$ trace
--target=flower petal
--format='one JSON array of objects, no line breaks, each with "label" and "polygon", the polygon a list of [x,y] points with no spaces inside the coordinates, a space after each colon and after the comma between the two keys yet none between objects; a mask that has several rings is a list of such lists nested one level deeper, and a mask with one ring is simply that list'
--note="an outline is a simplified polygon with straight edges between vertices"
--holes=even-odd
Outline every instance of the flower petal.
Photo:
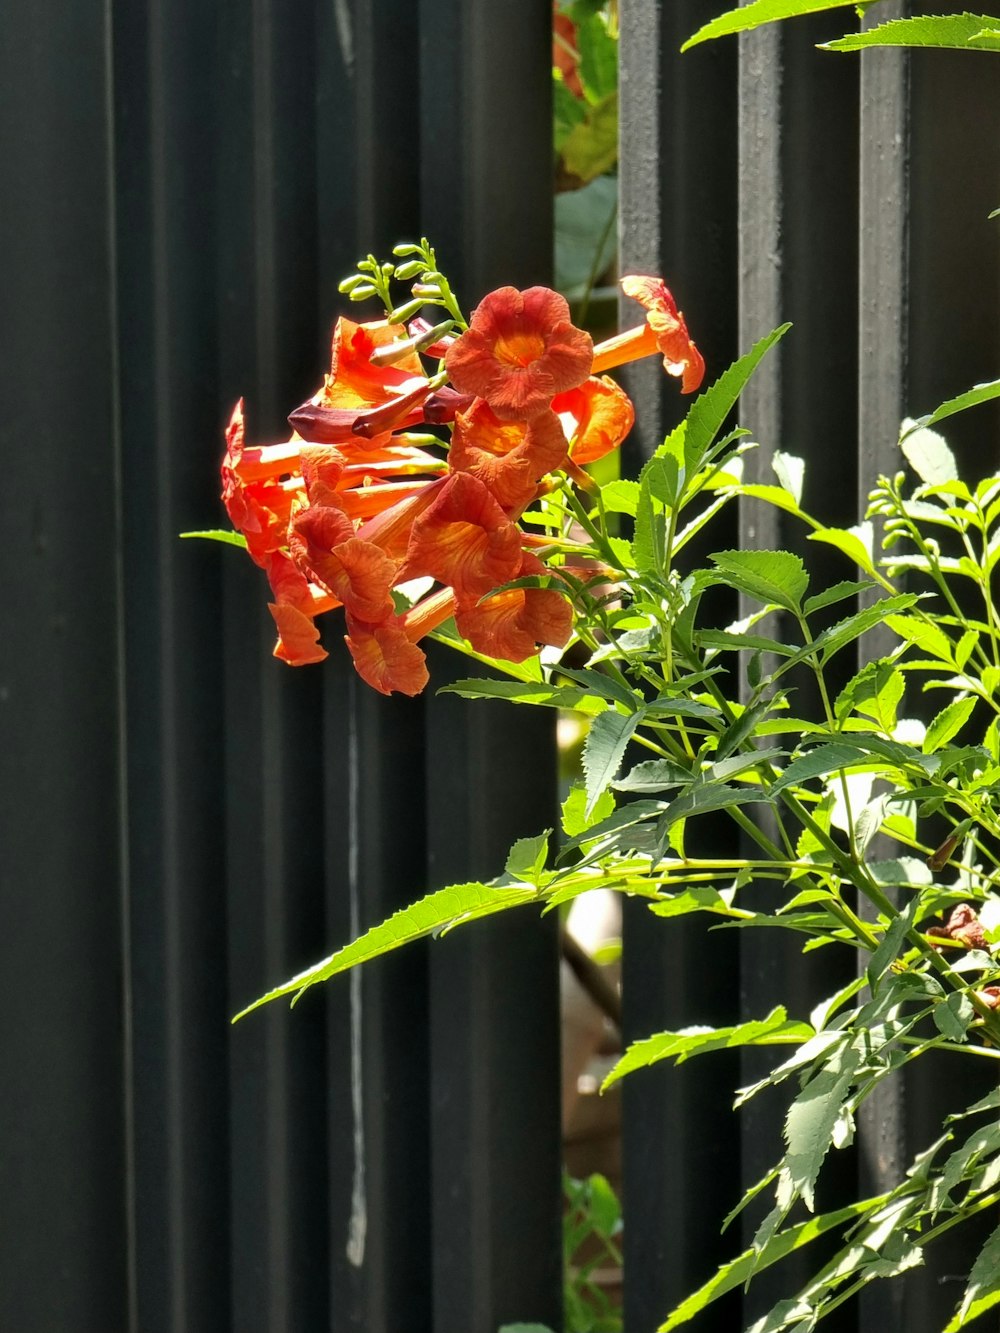
[{"label": "flower petal", "polygon": [[553,409],[559,416],[564,431],[570,442],[570,458],[578,465],[594,462],[620,446],[634,425],[634,409],[630,397],[608,376],[590,378],[582,385],[557,396],[553,401]]},{"label": "flower petal", "polygon": [[468,413],[457,415],[448,458],[449,465],[454,471],[468,473],[483,482],[503,508],[509,512],[520,512],[534,497],[538,483],[545,474],[557,469],[566,456],[566,440],[559,419],[553,411],[546,410],[525,423],[499,421],[484,399],[478,399]]},{"label": "flower petal", "polygon": [[469,329],[447,350],[445,364],[454,388],[486,399],[495,414],[502,419],[524,421],[548,407],[554,394],[579,385],[589,374],[594,351],[590,335],[572,325],[567,301],[549,288],[534,287],[521,292],[512,287],[502,287],[486,295],[472,316]]},{"label": "flower petal", "polygon": [[393,617],[379,624],[369,625],[348,616],[348,634],[345,641],[354,661],[355,667],[362,679],[373,688],[386,695],[397,692],[412,696],[422,692],[429,679],[424,653],[408,636],[401,624]]},{"label": "flower petal", "polygon": [[481,481],[465,473],[458,472],[446,479],[436,499],[413,521],[404,568],[399,577],[405,579],[428,575],[453,588],[460,599],[476,599],[512,577],[520,562],[520,532]]},{"label": "flower petal", "polygon": [[[457,628],[476,651],[512,662],[521,662],[537,653],[541,644],[563,647],[572,633],[572,607],[556,589],[517,588],[504,590],[477,603],[459,607],[455,616]],[[533,555],[524,553],[519,575],[546,573],[545,566]]]},{"label": "flower petal", "polygon": [[301,510],[293,517],[289,531],[289,550],[299,569],[316,580],[343,604],[351,614],[363,621],[378,622],[394,611],[391,592],[398,566],[378,545],[357,538],[349,517],[336,507],[314,507]]}]

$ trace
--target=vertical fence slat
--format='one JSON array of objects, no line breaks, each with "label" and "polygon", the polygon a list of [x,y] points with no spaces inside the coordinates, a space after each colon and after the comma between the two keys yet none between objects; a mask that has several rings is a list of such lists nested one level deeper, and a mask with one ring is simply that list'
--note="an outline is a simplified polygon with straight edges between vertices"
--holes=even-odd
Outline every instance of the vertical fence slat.
[{"label": "vertical fence slat", "polygon": [[[558,981],[554,919],[531,916],[472,926],[431,949],[432,1153],[434,1302],[435,1333],[491,1333],[501,1322],[523,1320],[562,1326],[559,1268],[559,1087],[537,1077],[539,1068],[558,1069]],[[500,282],[526,286],[551,275],[550,7],[541,0],[521,0],[501,6],[451,0],[429,0],[421,6],[422,223],[467,308]],[[553,825],[555,785],[551,721],[518,716],[488,704],[431,697],[427,711],[428,861],[431,882],[438,884],[499,873],[511,840]],[[439,654],[431,669],[440,684],[445,671],[472,674]]]},{"label": "vertical fence slat", "polygon": [[[867,95],[861,107],[872,130],[862,140],[862,182],[871,184],[859,217],[863,243],[870,255],[867,292],[861,306],[862,366],[861,447],[862,495],[879,472],[894,473],[907,465],[895,444],[902,415],[920,416],[979,381],[996,378],[1000,335],[1000,259],[988,214],[995,206],[1000,157],[996,136],[980,132],[1000,114],[1000,87],[995,68],[965,53],[915,51],[907,57],[890,51],[866,54]],[[896,1105],[874,1107],[873,1118],[881,1112],[864,1165],[868,1177],[893,1176],[939,1135],[942,1118],[987,1091],[989,1073],[931,1056],[920,1061],[891,1096]],[[928,1250],[926,1267],[910,1275],[900,1290],[865,1294],[861,1319],[862,1333],[873,1333],[897,1319],[901,1326],[937,1329],[952,1317],[973,1258],[995,1218],[976,1226],[959,1227]],[[940,429],[956,452],[962,477],[971,483],[995,470],[1000,411],[992,405],[946,421]],[[928,720],[940,705],[935,699],[907,691],[908,710]],[[933,838],[934,822],[922,819],[919,833]],[[907,582],[912,591],[925,590],[918,577]],[[936,601],[924,604],[932,614],[941,607]]]},{"label": "vertical fence slat", "polygon": [[0,1184],[5,1240],[0,1249],[0,1326],[14,1330],[127,1326],[127,1265],[121,854],[119,513],[113,293],[114,234],[108,214],[114,167],[109,128],[111,75],[107,7],[40,4],[5,12],[0,50],[0,154],[10,186],[0,217],[0,289],[3,293],[5,351],[0,371],[0,450],[6,478],[0,505],[6,539],[0,574],[4,627],[0,649],[0,964],[4,1017],[0,1048]]},{"label": "vertical fence slat", "polygon": [[[677,298],[713,376],[732,360],[735,349],[736,258],[732,224],[736,202],[736,48],[717,43],[680,56],[679,45],[713,14],[713,5],[699,2],[662,5],[646,0],[621,8],[621,271],[661,274]],[[704,1182],[735,1177],[737,1155],[728,1102],[734,1067],[725,1061],[642,1071],[626,1080],[623,1089],[623,1203],[625,1219],[625,1327],[638,1330],[654,1328],[681,1297],[709,1275],[722,1253],[718,1238],[718,1194]],[[623,924],[623,1014],[625,1042],[692,1022],[723,1022],[736,997],[736,950],[708,939],[698,925],[656,922],[642,903],[626,901]],[[632,476],[687,408],[673,380],[668,381],[656,357],[622,376],[636,404],[637,426],[626,443],[623,462]],[[638,324],[638,308],[623,299],[620,316],[625,324]]]},{"label": "vertical fence slat", "polygon": [[[805,458],[803,504],[827,523],[853,523],[851,463],[856,389],[854,347],[856,244],[856,65],[816,50],[817,43],[838,32],[839,15],[770,27],[740,37],[740,205],[739,216],[741,353],[777,324],[790,321],[793,327],[767,357],[740,399],[739,419],[759,445],[743,459],[747,480],[774,484],[773,460],[778,450]],[[743,1016],[758,1019],[779,1002],[800,1018],[848,979],[849,961],[832,953],[804,955],[794,934],[745,932],[739,943]],[[803,557],[816,590],[845,577],[851,572],[840,556],[806,540],[808,531],[777,509],[753,500],[740,501],[740,547],[792,550]],[[739,1111],[743,1185],[760,1180],[781,1153],[780,1130],[787,1100],[783,1091],[761,1094]],[[808,1262],[793,1261],[757,1276],[742,1304],[745,1323],[760,1316],[808,1275]],[[741,1056],[741,1082],[754,1083],[776,1064],[772,1053],[746,1050]],[[814,684],[805,670],[793,680],[795,707],[807,715],[821,704]],[[775,885],[751,885],[742,896],[745,906],[774,907]],[[743,1241],[748,1246],[770,1200],[746,1211],[741,1218]],[[798,629],[776,616],[771,632],[797,640]],[[741,616],[755,608],[741,600]]]},{"label": "vertical fence slat", "polygon": [[228,1242],[228,1202],[218,1176],[227,1155],[225,974],[222,805],[218,773],[221,751],[218,561],[212,551],[178,541],[179,531],[217,523],[216,498],[204,484],[218,417],[215,376],[213,156],[203,125],[211,122],[215,73],[212,31],[190,7],[183,13],[154,4],[114,13],[119,319],[123,455],[130,955],[135,1145],[133,1190],[137,1326],[152,1332],[201,1324],[225,1328],[229,1315],[227,1283],[218,1281]]},{"label": "vertical fence slat", "polygon": [[[405,1326],[421,1333],[431,1328],[428,1126],[429,1076],[426,947],[421,943],[329,985],[327,995],[329,1328],[386,1333]],[[359,320],[380,318],[380,308],[372,302],[352,307],[336,286],[369,251],[383,258],[396,241],[415,239],[419,228],[419,119],[414,106],[419,58],[417,9],[405,0],[358,0],[352,5],[323,7],[317,18],[317,200],[319,220],[318,321],[324,358],[337,313]],[[424,873],[424,700],[381,698],[359,681],[345,652],[339,624],[326,632],[332,659],[323,665],[326,768],[326,943],[331,950],[430,889]]]},{"label": "vertical fence slat", "polygon": [[[901,461],[895,442],[905,408],[908,331],[908,54],[903,51],[872,51],[860,53],[858,378],[858,511],[864,513],[870,492],[880,474],[894,475]],[[894,1187],[907,1165],[905,1102],[910,1071],[903,1071],[876,1091],[859,1110],[858,1181],[863,1193],[877,1193]],[[861,1333],[872,1333],[890,1326],[912,1327],[916,1313],[902,1283],[874,1284],[859,1299],[858,1322]],[[885,633],[876,628],[859,645],[858,666],[889,647]],[[878,21],[904,15],[907,6],[895,2]],[[871,16],[865,26],[875,26]]]},{"label": "vertical fence slat", "polygon": [[[287,412],[314,391],[326,366],[327,350],[316,336],[318,242],[317,237],[316,18],[311,11],[264,3],[231,6],[220,51],[225,75],[220,165],[218,234],[221,368],[220,421],[243,393],[251,442],[288,438]],[[324,904],[324,831],[326,807],[322,671],[288,668],[270,657],[275,630],[266,609],[268,590],[260,572],[243,560],[228,564],[226,613],[229,1013],[327,952]],[[327,1145],[326,1010],[318,992],[291,1013],[281,1004],[245,1019],[231,1034],[230,1067],[232,1240],[230,1274],[234,1329],[290,1331],[326,1327],[331,1281],[327,1263]]]}]

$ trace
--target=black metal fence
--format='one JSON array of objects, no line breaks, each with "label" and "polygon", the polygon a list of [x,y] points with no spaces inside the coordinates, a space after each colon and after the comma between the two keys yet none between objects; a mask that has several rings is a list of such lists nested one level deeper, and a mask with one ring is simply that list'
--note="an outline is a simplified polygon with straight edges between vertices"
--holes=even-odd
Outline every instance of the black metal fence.
[{"label": "black metal fence", "polygon": [[[231,1012],[431,885],[495,872],[512,837],[539,829],[554,801],[553,740],[545,725],[493,704],[376,699],[342,660],[292,673],[270,659],[271,628],[253,569],[218,548],[176,540],[180,530],[215,526],[220,423],[243,393],[255,438],[275,437],[322,367],[340,279],[361,253],[425,232],[468,303],[496,284],[549,277],[552,217],[548,0],[333,0],[324,6],[263,0],[82,5],[41,0],[4,11],[0,47],[0,268],[6,336],[0,370],[2,505],[0,681],[0,1328],[6,1333],[492,1333],[505,1320],[560,1322],[558,1004],[555,923],[505,919],[402,954],[231,1029]],[[688,313],[712,371],[784,317],[798,326],[742,408],[762,442],[808,456],[810,504],[847,523],[878,470],[893,470],[897,420],[996,373],[1000,327],[997,229],[1000,85],[988,56],[824,55],[812,44],[839,31],[836,16],[678,54],[677,47],[717,7],[702,0],[622,3],[622,250],[624,270],[665,273]],[[764,1163],[763,1125],[729,1116],[732,1066],[639,1074],[625,1089],[626,1329],[644,1333],[729,1249],[714,1233],[742,1175]],[[793,956],[713,944],[629,913],[625,924],[626,1035],[683,1022],[761,1013],[778,985],[792,1004],[807,995]],[[878,1179],[931,1132],[933,1090],[922,1086],[882,1111],[860,1168]],[[920,1276],[892,1308],[868,1302],[849,1328],[935,1330],[955,1290]],[[630,380],[640,410],[631,463],[656,443],[680,409],[643,370]],[[994,468],[998,420],[985,414],[954,432],[969,461]],[[745,514],[738,535],[749,544],[784,539]],[[741,1311],[730,1307],[705,1328],[736,1329]]]}]

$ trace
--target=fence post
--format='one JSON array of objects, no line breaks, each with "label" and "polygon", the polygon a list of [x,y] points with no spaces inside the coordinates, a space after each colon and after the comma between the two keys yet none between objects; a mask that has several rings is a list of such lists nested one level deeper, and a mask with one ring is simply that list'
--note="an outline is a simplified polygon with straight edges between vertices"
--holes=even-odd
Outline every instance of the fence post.
[{"label": "fence post", "polygon": [[122,907],[120,507],[113,271],[116,245],[108,209],[113,170],[109,122],[110,81],[108,8],[42,2],[4,11],[0,47],[0,106],[7,199],[0,213],[0,287],[4,295],[5,352],[0,365],[0,449],[6,481],[0,499],[5,545],[0,567],[0,891],[0,965],[4,1014],[0,1045],[0,1184],[5,1242],[0,1249],[0,1327],[11,1329],[125,1328],[128,1317],[127,1257],[124,973]]},{"label": "fence post", "polygon": [[[561,1328],[559,1201],[558,970],[555,915],[542,920],[533,913],[467,928],[431,948],[432,1160],[435,1333],[493,1333],[503,1322],[536,1321]],[[492,286],[550,281],[552,259],[551,6],[543,0],[513,0],[501,6],[478,0],[425,0],[421,5],[421,201],[423,225],[468,309]],[[427,710],[428,862],[432,884],[499,874],[512,839],[555,826],[554,728],[546,710],[508,710],[501,706],[432,695]],[[438,657],[431,670],[434,679],[474,674],[468,666]]]}]

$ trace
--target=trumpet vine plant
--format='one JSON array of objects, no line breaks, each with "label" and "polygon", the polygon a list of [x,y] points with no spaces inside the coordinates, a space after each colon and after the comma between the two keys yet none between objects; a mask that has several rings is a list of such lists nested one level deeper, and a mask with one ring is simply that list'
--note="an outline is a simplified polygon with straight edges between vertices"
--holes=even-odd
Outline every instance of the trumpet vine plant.
[{"label": "trumpet vine plant", "polygon": [[[671,294],[658,277],[623,278],[642,322],[598,345],[571,321],[565,299],[545,288],[488,292],[467,320],[427,241],[399,246],[385,263],[369,256],[341,288],[353,300],[381,300],[385,316],[365,323],[338,320],[330,372],[313,398],[292,413],[289,440],[248,444],[242,405],[233,413],[221,478],[233,534],[269,580],[279,659],[302,666],[326,657],[319,630],[339,617],[358,673],[375,690],[416,695],[429,684],[422,639],[435,636],[493,670],[445,687],[463,697],[577,712],[590,720],[581,781],[562,806],[562,829],[518,841],[496,880],[441,887],[257,1000],[244,1013],[307,989],[409,942],[506,910],[554,910],[596,887],[644,898],[653,919],[705,914],[721,925],[786,929],[806,946],[846,951],[845,985],[804,1014],[779,1007],[725,1027],[656,1032],[628,1047],[605,1081],[609,1085],[643,1067],[742,1046],[775,1047],[772,1072],[736,1095],[737,1106],[776,1085],[785,1093],[783,1151],[739,1206],[770,1196],[752,1244],[663,1320],[662,1330],[679,1328],[717,1298],[789,1256],[821,1252],[808,1279],[754,1325],[756,1333],[812,1328],[865,1285],[915,1268],[939,1237],[1000,1204],[1000,1088],[954,1112],[892,1188],[829,1212],[817,1212],[817,1182],[826,1162],[851,1144],[858,1110],[874,1091],[932,1050],[997,1068],[1000,1052],[1000,616],[992,576],[1000,557],[1000,476],[965,482],[935,425],[1000,393],[1000,382],[978,386],[902,430],[899,473],[878,480],[865,521],[851,530],[832,527],[804,507],[802,461],[776,452],[771,485],[743,481],[743,455],[755,445],[731,419],[743,388],[788,326],[769,333],[704,389],[703,362]],[[605,371],[641,356],[656,356],[692,400],[687,414],[633,478],[596,487],[586,466],[619,446],[634,421],[631,401]],[[843,577],[816,585],[799,553],[712,545],[736,500],[778,508],[808,539],[839,551]],[[1000,1228],[988,1231],[971,1256],[949,1333],[1000,1303]],[[857,670],[859,640],[880,626],[878,653]],[[711,814],[714,846],[706,856],[698,825]],[[742,619],[718,615],[740,598]],[[729,820],[733,839],[719,838],[717,820]]]}]

